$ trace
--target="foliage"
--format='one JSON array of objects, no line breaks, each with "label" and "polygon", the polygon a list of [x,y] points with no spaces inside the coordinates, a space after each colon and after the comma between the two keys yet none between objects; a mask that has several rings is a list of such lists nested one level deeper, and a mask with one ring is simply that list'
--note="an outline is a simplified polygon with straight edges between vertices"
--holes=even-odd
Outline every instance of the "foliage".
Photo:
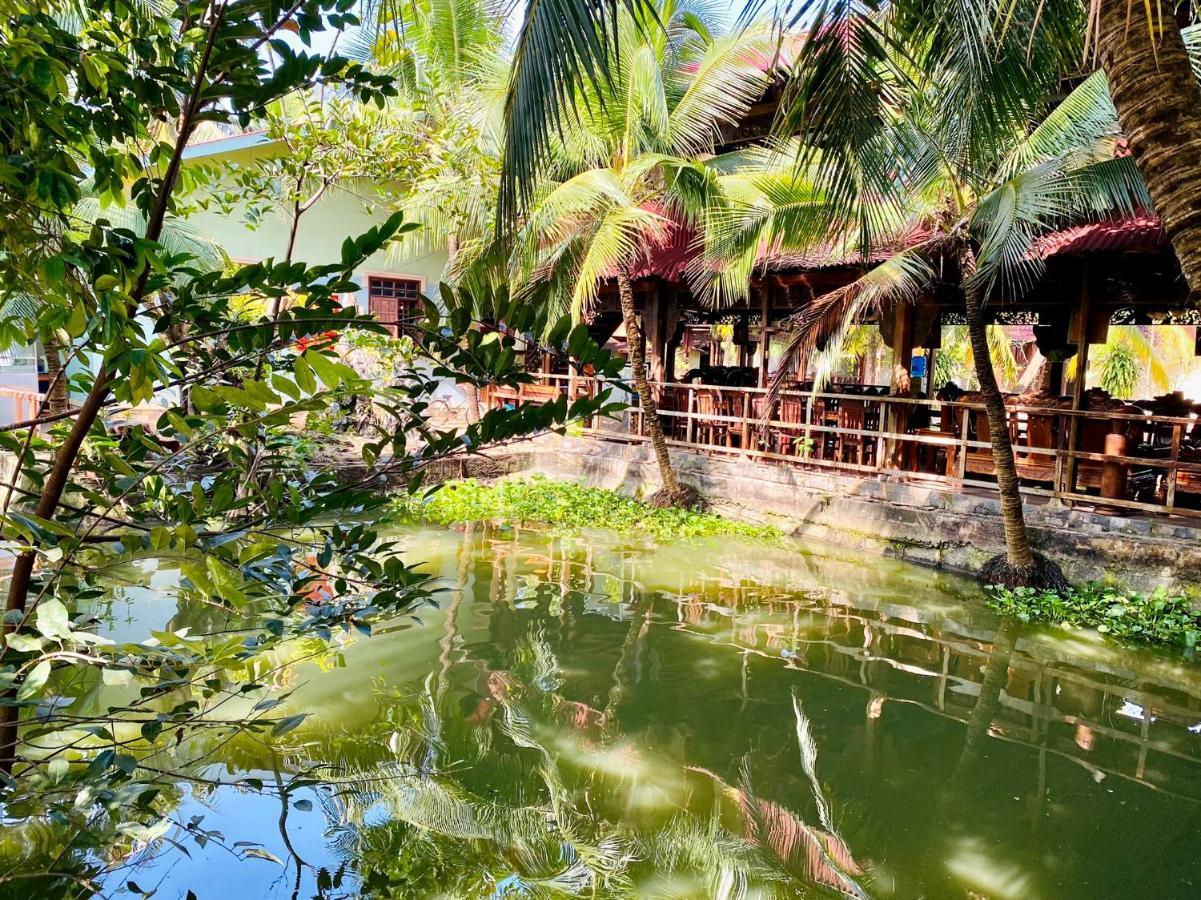
[{"label": "foliage", "polygon": [[[216,749],[243,733],[269,745],[298,726],[305,715],[279,715],[279,696],[262,696],[283,660],[324,652],[336,633],[363,632],[430,599],[426,579],[405,562],[396,543],[368,524],[388,501],[375,487],[381,479],[417,490],[430,463],[612,410],[607,389],[599,397],[495,410],[465,428],[443,428],[429,419],[430,398],[442,382],[519,384],[528,381],[514,337],[480,329],[471,310],[490,307],[507,321],[551,335],[572,360],[612,380],[621,366],[570,322],[546,323],[503,297],[474,297],[450,291],[405,329],[414,349],[387,380],[365,378],[334,355],[323,335],[384,329],[341,303],[367,260],[416,227],[399,213],[334,245],[333,261],[315,265],[283,258],[216,270],[168,239],[171,220],[190,206],[184,150],[201,125],[243,128],[272,107],[327,89],[344,100],[378,104],[396,93],[393,81],[334,53],[309,50],[315,34],[357,25],[349,0],[185,0],[177,4],[76,3],[59,19],[28,3],[9,4],[0,15],[0,84],[13,101],[0,107],[5,156],[0,168],[0,301],[35,295],[38,304],[13,304],[3,337],[28,340],[67,333],[85,397],[77,408],[0,428],[0,448],[17,461],[0,499],[0,544],[13,561],[0,649],[0,800],[8,829],[52,828],[62,851],[55,860],[29,860],[0,878],[44,897],[93,892],[92,876],[167,832],[179,782],[196,776]],[[212,610],[211,627],[154,631],[140,640],[115,642],[97,634],[88,606],[103,592],[102,579],[141,555],[179,558],[184,596]],[[295,423],[351,399],[381,412],[362,447],[362,476],[345,481],[307,465],[308,446],[291,435]],[[121,408],[154,402],[162,412],[153,423],[130,426],[116,415]],[[99,206],[98,215],[82,220],[75,210],[90,195]],[[295,300],[287,309],[258,312],[285,295]],[[109,207],[134,210],[133,217],[105,216]],[[88,703],[103,685],[105,707]]]},{"label": "foliage", "polygon": [[643,534],[659,540],[730,535],[768,539],[781,537],[776,528],[734,522],[715,515],[674,508],[658,509],[607,490],[535,476],[527,480],[506,480],[490,485],[471,480],[449,483],[423,498],[409,497],[399,502],[397,511],[402,516],[418,516],[424,521],[442,524],[481,520],[520,524],[532,523],[570,530],[605,528],[628,534]]},{"label": "foliage", "polygon": [[[977,390],[979,385],[975,370],[973,353],[966,326],[960,325],[943,326],[942,345],[935,355],[934,385],[939,388],[952,381],[965,390]],[[1008,336],[1005,325],[993,325],[988,327],[988,338],[991,364],[1003,390],[1013,390],[1018,382],[1021,372],[1014,351],[1014,343]]]},{"label": "foliage", "polygon": [[[256,228],[272,213],[288,221],[300,217],[332,190],[349,191],[370,210],[386,192],[410,183],[420,157],[418,136],[404,107],[394,102],[384,110],[335,93],[314,90],[270,104],[257,122],[266,139],[275,145],[269,152],[246,163],[226,162],[219,166],[190,165],[189,170],[203,173],[209,189],[197,196],[196,205],[211,207],[226,215],[240,214],[247,227]],[[283,259],[287,247],[278,247],[278,255]]]},{"label": "foliage", "polygon": [[[1130,325],[1110,326],[1107,343],[1095,349],[1089,365],[1089,378],[1117,398],[1128,399],[1153,396],[1181,388],[1195,360],[1192,329],[1184,326],[1168,325],[1134,326]],[[1073,357],[1068,366],[1068,377],[1075,377],[1076,361]]]},{"label": "foliage", "polygon": [[1104,582],[1091,582],[1065,593],[1031,588],[1004,588],[997,586],[989,587],[989,604],[1000,613],[1014,616],[1024,622],[1042,622],[1057,626],[1095,629],[1099,632],[1116,638],[1183,647],[1192,650],[1201,635],[1201,614],[1195,610],[1189,597],[1158,589],[1149,595],[1127,591]]},{"label": "foliage", "polygon": [[546,165],[516,237],[509,269],[516,288],[577,317],[590,313],[604,280],[631,269],[702,214],[714,173],[702,162],[713,150],[725,123],[739,120],[764,90],[767,76],[756,61],[771,54],[771,37],[758,28],[715,38],[685,3],[657,0],[654,11],[665,29],[647,29],[625,16],[615,23],[624,48],[599,85],[580,87],[577,116],[546,148]]},{"label": "foliage", "polygon": [[391,249],[397,259],[443,250],[450,256],[446,276],[448,281],[478,289],[483,283],[496,284],[504,242],[497,233],[496,216],[504,82],[509,69],[501,38],[503,26],[498,8],[487,0],[417,0],[404,9],[379,3],[375,23],[355,52],[398,78],[407,122],[417,149],[409,160],[408,179],[396,189],[394,198],[421,227]]},{"label": "foliage", "polygon": [[1102,348],[1097,355],[1096,364],[1099,371],[1100,386],[1112,396],[1122,399],[1132,399],[1140,379],[1141,372],[1135,352],[1128,344],[1116,343]]}]

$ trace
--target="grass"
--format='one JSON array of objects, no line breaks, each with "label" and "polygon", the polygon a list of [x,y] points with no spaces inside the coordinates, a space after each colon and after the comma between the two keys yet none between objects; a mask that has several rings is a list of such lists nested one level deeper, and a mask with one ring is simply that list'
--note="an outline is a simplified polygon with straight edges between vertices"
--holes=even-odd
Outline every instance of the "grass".
[{"label": "grass", "polygon": [[472,479],[448,483],[424,498],[404,498],[398,501],[397,515],[436,524],[448,524],[467,521],[496,521],[514,524],[538,524],[558,529],[575,530],[603,528],[626,534],[644,535],[659,540],[717,536],[736,536],[775,540],[782,536],[779,530],[771,527],[739,523],[711,514],[678,509],[658,509],[608,490],[534,476],[528,479],[503,481],[493,484],[483,484]]},{"label": "grass", "polygon": [[1006,588],[995,586],[989,588],[989,605],[1002,614],[1014,616],[1024,622],[1037,622],[1055,625],[1094,629],[1101,633],[1121,639],[1193,649],[1201,636],[1201,613],[1194,611],[1189,597],[1160,590],[1148,594],[1126,591],[1106,582],[1092,582],[1064,593],[1030,588]]}]

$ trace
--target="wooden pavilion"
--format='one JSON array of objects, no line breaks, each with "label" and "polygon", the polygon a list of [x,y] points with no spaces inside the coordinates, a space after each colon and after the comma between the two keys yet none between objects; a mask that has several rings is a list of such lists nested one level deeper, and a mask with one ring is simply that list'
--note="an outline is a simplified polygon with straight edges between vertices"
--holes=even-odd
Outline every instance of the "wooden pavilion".
[{"label": "wooden pavilion", "polygon": [[[894,360],[887,384],[833,384],[817,392],[802,372],[773,402],[766,386],[778,363],[771,341],[789,333],[789,320],[813,300],[854,280],[878,260],[789,257],[762,260],[754,277],[749,302],[714,310],[695,299],[683,274],[689,258],[686,237],[659,247],[635,272],[636,299],[645,336],[649,375],[657,394],[665,433],[672,445],[708,453],[735,454],[771,463],[835,469],[864,477],[920,480],[954,490],[992,485],[993,471],[987,420],[976,395],[937,395],[932,375],[944,325],[963,323],[963,292],[950,280],[917,301],[884,311],[875,323]],[[1045,236],[1034,248],[1046,263],[1043,278],[1017,302],[994,296],[988,306],[994,323],[1026,326],[1046,364],[1040,387],[1007,398],[1009,424],[1025,492],[1103,508],[1201,517],[1201,405],[1177,394],[1127,403],[1086,387],[1085,379],[1068,375],[1086,372],[1090,346],[1105,343],[1110,325],[1200,325],[1201,314],[1189,306],[1186,287],[1159,221],[1150,215],[1084,224]],[[717,365],[712,354],[685,372],[677,371],[677,350],[711,334],[718,323],[737,356]],[[604,289],[589,327],[602,342],[622,333],[615,287]],[[587,377],[545,366],[531,395],[591,389]],[[638,411],[622,423],[596,422],[590,432],[610,440],[645,440]]]}]

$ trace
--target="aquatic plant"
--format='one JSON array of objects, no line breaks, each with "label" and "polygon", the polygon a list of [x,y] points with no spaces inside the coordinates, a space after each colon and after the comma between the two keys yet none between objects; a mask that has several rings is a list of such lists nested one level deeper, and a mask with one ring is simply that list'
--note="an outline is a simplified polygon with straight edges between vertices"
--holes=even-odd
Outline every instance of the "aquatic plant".
[{"label": "aquatic plant", "polygon": [[402,518],[416,518],[436,524],[470,521],[501,521],[513,524],[532,523],[571,530],[605,528],[628,534],[644,534],[659,540],[726,535],[774,539],[782,536],[775,527],[734,522],[716,515],[675,508],[654,508],[635,499],[624,497],[612,491],[571,482],[555,482],[540,475],[526,479],[506,480],[490,485],[470,479],[450,483],[423,497],[404,497],[396,501],[395,514]]},{"label": "aquatic plant", "polygon": [[1040,622],[1069,627],[1092,628],[1103,634],[1118,638],[1193,648],[1201,635],[1201,614],[1194,609],[1189,597],[1158,589],[1149,594],[1127,591],[1106,582],[1091,582],[1065,592],[1027,588],[1008,588],[993,586],[989,588],[989,605],[1001,613],[1014,616],[1024,622]]}]

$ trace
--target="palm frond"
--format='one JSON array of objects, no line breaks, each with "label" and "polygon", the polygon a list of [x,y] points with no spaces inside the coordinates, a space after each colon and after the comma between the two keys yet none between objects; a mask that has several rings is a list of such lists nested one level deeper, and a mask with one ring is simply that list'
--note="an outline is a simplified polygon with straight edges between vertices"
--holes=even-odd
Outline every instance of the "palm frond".
[{"label": "palm frond", "polygon": [[611,65],[621,52],[615,41],[619,9],[624,8],[642,29],[660,27],[657,10],[651,0],[529,0],[513,54],[513,63],[505,105],[506,136],[503,150],[499,222],[509,222],[529,199],[540,164],[548,152],[552,130],[563,131],[564,117],[572,114],[581,86],[609,84]]},{"label": "palm frond", "polygon": [[1008,177],[1028,167],[1050,159],[1090,148],[1107,139],[1112,143],[1108,146],[1109,156],[1113,156],[1112,142],[1119,133],[1116,111],[1110,96],[1105,73],[1099,70],[1079,85],[1012,149],[1000,167],[1000,178]]},{"label": "palm frond", "polygon": [[1028,122],[1040,119],[1059,87],[1061,75],[1073,69],[1078,61],[1083,22],[1080,9],[1065,0],[898,0],[891,5],[890,26],[908,51],[923,89],[935,91],[941,120],[942,143],[949,155],[959,159],[964,172],[989,172],[1009,148],[1014,134],[1025,132]]},{"label": "palm frond", "polygon": [[638,207],[617,208],[600,223],[592,235],[575,276],[576,284],[572,298],[572,315],[577,320],[592,307],[600,284],[606,277],[610,277],[623,265],[639,256],[648,243],[661,242],[670,223],[661,216]]},{"label": "palm frond", "polygon": [[[830,227],[842,230],[851,225],[864,197],[870,197],[876,205],[900,203],[896,195],[897,151],[902,135],[892,129],[904,104],[903,86],[909,80],[898,60],[899,50],[888,27],[882,4],[874,0],[824,0],[818,9],[812,0],[803,0],[793,6],[793,25],[806,17],[813,16],[793,61],[773,131],[781,140],[799,136],[797,166],[821,185],[831,201],[826,210]],[[866,247],[866,234],[861,242]]]},{"label": "palm frond", "polygon": [[709,151],[719,136],[721,126],[737,124],[768,86],[769,77],[763,63],[770,58],[773,50],[770,34],[761,28],[713,39],[695,62],[676,76],[685,78],[686,87],[672,109],[666,131],[672,150],[682,156]]},{"label": "palm frond", "polygon": [[934,279],[935,273],[927,258],[939,248],[940,241],[930,241],[900,252],[871,269],[854,282],[817,298],[788,320],[789,337],[778,368],[773,374],[769,387],[773,399],[777,397],[784,384],[800,370],[800,366],[816,351],[817,383],[827,381],[843,351],[843,346],[852,329],[865,317],[879,314],[887,304],[914,302]]},{"label": "palm frond", "polygon": [[999,185],[978,201],[967,226],[979,246],[976,272],[971,276],[987,293],[997,288],[1021,295],[1041,273],[1042,261],[1030,252],[1037,236],[1067,218],[1076,203],[1073,180],[1064,174],[1062,160],[1053,159],[1022,171]]}]

